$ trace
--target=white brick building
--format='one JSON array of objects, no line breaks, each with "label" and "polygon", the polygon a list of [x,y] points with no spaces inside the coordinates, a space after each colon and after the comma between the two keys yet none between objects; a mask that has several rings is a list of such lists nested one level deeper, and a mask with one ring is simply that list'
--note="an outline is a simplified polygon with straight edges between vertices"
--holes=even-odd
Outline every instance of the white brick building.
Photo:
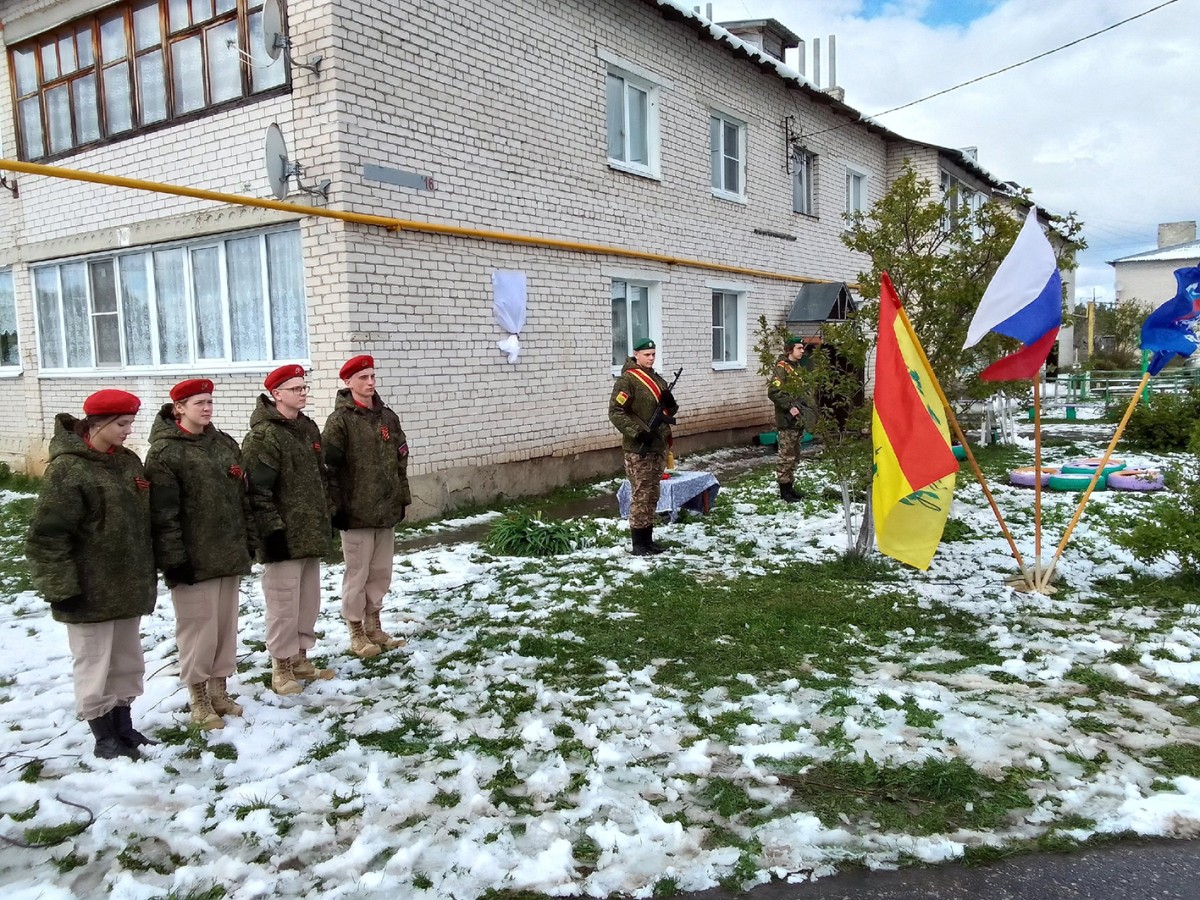
[{"label": "white brick building", "polygon": [[[494,1],[434,0],[421,4],[289,0],[285,18],[295,60],[322,57],[319,74],[269,58],[261,46],[262,0],[0,0],[4,44],[0,129],[4,157],[255,197],[270,196],[263,166],[263,133],[277,122],[308,183],[330,179],[329,208],[592,244],[795,277],[853,282],[865,264],[840,242],[847,207],[874,203],[906,155],[918,159],[929,178],[949,169],[986,191],[1003,187],[961,153],[906,140],[872,123],[756,50],[667,0]],[[796,281],[697,266],[445,234],[414,233],[31,175],[18,175],[19,197],[0,194],[0,457],[39,469],[54,412],[79,409],[83,397],[101,385],[132,389],[146,402],[134,446],[172,383],[195,374],[215,378],[218,426],[241,438],[264,373],[285,360],[312,364],[310,413],[321,423],[332,405],[338,365],[353,352],[375,354],[384,398],[399,411],[412,445],[417,510],[529,491],[618,467],[618,437],[605,415],[615,362],[644,330],[660,341],[660,367],[682,368],[680,438],[697,444],[759,429],[770,419],[753,353],[758,315],[780,322],[799,286]],[[506,336],[492,316],[492,274],[517,269],[528,276],[528,312],[518,364],[508,363],[495,344]],[[764,47],[795,37],[770,21]]]}]

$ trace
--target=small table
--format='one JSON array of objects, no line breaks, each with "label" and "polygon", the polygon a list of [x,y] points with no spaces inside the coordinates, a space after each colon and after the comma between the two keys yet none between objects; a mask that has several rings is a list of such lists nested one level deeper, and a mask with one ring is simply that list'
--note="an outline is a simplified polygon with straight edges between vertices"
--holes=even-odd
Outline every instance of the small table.
[{"label": "small table", "polygon": [[[679,509],[687,509],[702,513],[709,511],[720,490],[719,482],[711,473],[689,471],[676,473],[660,483],[660,495],[655,512],[668,512],[671,522],[677,521]],[[632,492],[629,480],[624,480],[618,490],[617,495],[621,518],[628,518],[631,506]]]}]

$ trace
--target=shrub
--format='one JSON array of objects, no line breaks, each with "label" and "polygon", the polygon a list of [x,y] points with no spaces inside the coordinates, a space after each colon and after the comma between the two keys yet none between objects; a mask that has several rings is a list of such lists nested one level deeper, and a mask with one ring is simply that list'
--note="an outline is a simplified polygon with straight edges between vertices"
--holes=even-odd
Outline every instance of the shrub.
[{"label": "shrub", "polygon": [[582,544],[582,532],[578,526],[568,522],[546,522],[541,519],[541,514],[531,515],[525,512],[509,513],[493,526],[484,542],[487,549],[499,555],[545,557],[570,552]]},{"label": "shrub", "polygon": [[1189,470],[1176,473],[1167,480],[1172,490],[1170,494],[1157,497],[1148,511],[1115,536],[1116,543],[1128,550],[1141,562],[1150,562],[1174,555],[1178,558],[1183,573],[1192,576],[1200,575],[1200,454],[1200,427],[1196,427],[1196,436],[1191,443],[1193,452],[1188,464]]},{"label": "shrub", "polygon": [[1148,402],[1138,405],[1127,426],[1125,436],[1131,446],[1159,452],[1178,451],[1187,449],[1200,414],[1200,393],[1194,388],[1185,393],[1165,393],[1153,394]]}]

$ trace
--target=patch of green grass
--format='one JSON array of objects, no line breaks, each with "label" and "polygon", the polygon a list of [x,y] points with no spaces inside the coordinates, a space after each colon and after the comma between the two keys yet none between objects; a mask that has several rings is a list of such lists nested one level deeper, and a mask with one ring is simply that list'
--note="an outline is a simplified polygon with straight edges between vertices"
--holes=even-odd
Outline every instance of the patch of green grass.
[{"label": "patch of green grass", "polygon": [[40,807],[40,801],[36,801],[29,807],[20,811],[8,813],[8,816],[15,822],[21,822],[28,821],[36,815]]},{"label": "patch of green grass", "polygon": [[83,833],[90,823],[85,820],[81,822],[70,822],[49,826],[36,826],[25,829],[24,834],[25,841],[30,844],[51,845],[57,844]]},{"label": "patch of green grass", "polygon": [[26,783],[36,783],[39,779],[44,768],[44,763],[39,759],[34,759],[22,766],[19,781]]},{"label": "patch of green grass", "polygon": [[1147,763],[1163,774],[1170,776],[1188,776],[1194,778],[1200,778],[1200,745],[1180,743],[1175,743],[1166,745],[1151,752]]},{"label": "patch of green grass", "polygon": [[531,514],[524,511],[516,511],[506,515],[493,525],[483,543],[487,550],[499,556],[519,556],[546,557],[566,554],[584,545],[584,533],[579,524],[573,521],[555,521],[543,520],[541,513]]},{"label": "patch of green grass", "polygon": [[419,717],[411,716],[402,718],[396,727],[385,731],[377,731],[354,736],[361,746],[373,747],[395,756],[418,756],[427,753],[433,744],[437,743],[441,733],[438,729]]},{"label": "patch of green grass", "polygon": [[1097,697],[1105,695],[1126,696],[1133,692],[1131,688],[1111,677],[1085,666],[1077,665],[1066,671],[1065,677],[1086,687],[1088,696]]},{"label": "patch of green grass", "polygon": [[1087,715],[1074,719],[1072,723],[1077,730],[1085,734],[1109,734],[1112,730],[1113,726],[1094,716]]},{"label": "patch of green grass", "polygon": [[937,712],[920,708],[914,698],[910,696],[905,698],[903,706],[906,724],[911,727],[921,729],[934,729],[941,717]]},{"label": "patch of green grass", "polygon": [[87,864],[89,860],[88,856],[81,855],[72,851],[61,857],[52,857],[51,862],[60,874],[66,874]]},{"label": "patch of green grass", "polygon": [[726,778],[711,778],[700,794],[708,806],[718,815],[726,819],[731,819],[756,807],[743,786]]}]

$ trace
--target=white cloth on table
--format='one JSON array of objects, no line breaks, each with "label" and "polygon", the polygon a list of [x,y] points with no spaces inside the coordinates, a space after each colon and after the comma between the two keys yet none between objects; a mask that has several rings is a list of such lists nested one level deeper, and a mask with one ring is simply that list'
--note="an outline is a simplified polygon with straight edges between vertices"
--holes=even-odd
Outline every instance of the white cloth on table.
[{"label": "white cloth on table", "polygon": [[[668,512],[671,522],[676,522],[681,507],[704,513],[710,509],[720,489],[719,482],[710,472],[689,472],[673,473],[669,478],[661,482],[659,499],[656,508],[656,512]],[[617,492],[617,497],[621,518],[628,518],[632,499],[632,490],[628,480],[624,480]]]}]

